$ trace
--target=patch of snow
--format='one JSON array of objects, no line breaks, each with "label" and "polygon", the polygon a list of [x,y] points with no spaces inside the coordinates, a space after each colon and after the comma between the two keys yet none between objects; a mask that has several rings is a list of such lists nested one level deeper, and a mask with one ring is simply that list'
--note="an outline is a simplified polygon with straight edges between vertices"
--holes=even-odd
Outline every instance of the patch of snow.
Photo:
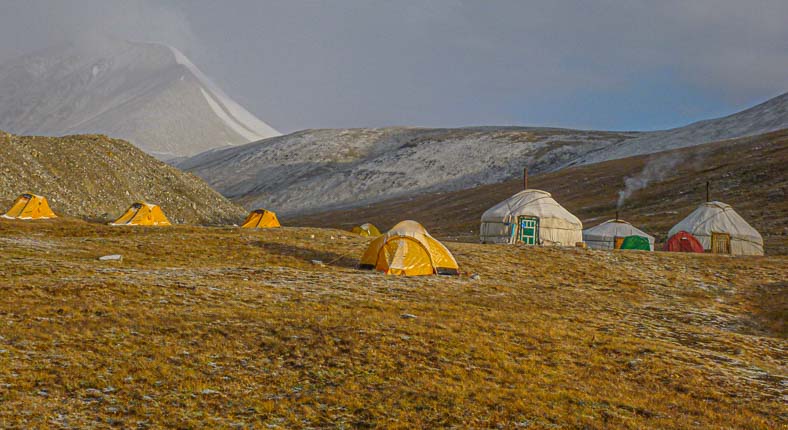
[{"label": "patch of snow", "polygon": [[[164,45],[170,49],[174,56],[177,63],[184,66],[199,79],[202,85],[213,95],[219,100],[210,107],[216,112],[219,105],[222,107],[218,109],[226,114],[219,116],[234,130],[241,128],[248,130],[243,136],[256,136],[248,138],[251,140],[257,140],[282,135],[280,133],[264,122],[260,120],[241,106],[227,95],[217,86],[181,52],[172,46]],[[201,88],[202,93],[211,104],[211,98],[207,95],[205,90]]]}]

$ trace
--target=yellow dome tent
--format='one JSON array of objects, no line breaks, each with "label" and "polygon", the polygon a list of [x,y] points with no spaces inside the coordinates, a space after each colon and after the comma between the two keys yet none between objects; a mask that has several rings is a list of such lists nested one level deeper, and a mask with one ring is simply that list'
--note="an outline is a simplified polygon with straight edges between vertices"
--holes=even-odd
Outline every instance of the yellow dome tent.
[{"label": "yellow dome tent", "polygon": [[441,274],[446,275],[455,275],[460,274],[458,264],[448,249],[441,243],[430,235],[417,221],[402,221],[385,234],[372,241],[360,261],[360,268],[385,272],[386,274],[411,276]]},{"label": "yellow dome tent", "polygon": [[273,228],[281,226],[274,212],[263,209],[256,209],[249,214],[241,227],[244,228]]},{"label": "yellow dome tent", "polygon": [[143,202],[136,202],[120,217],[109,225],[116,226],[122,225],[145,226],[169,226],[172,225],[158,205],[150,204]]},{"label": "yellow dome tent", "polygon": [[35,195],[30,193],[26,193],[19,196],[14,202],[12,206],[2,217],[9,219],[23,219],[23,220],[56,218],[57,217],[51,209],[46,198],[42,196]]},{"label": "yellow dome tent", "polygon": [[352,228],[352,232],[359,235],[363,236],[374,237],[380,236],[382,234],[376,226],[370,223],[365,223],[358,226]]}]

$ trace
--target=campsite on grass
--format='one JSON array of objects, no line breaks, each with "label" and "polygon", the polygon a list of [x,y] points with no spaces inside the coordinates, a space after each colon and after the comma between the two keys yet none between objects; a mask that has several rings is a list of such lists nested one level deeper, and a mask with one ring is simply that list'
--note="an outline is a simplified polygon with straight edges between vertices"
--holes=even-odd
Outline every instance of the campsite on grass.
[{"label": "campsite on grass", "polygon": [[377,429],[612,430],[659,429],[788,430],[788,0],[733,1],[511,0],[352,1],[30,0],[0,2],[0,429],[156,429],[279,430]]}]

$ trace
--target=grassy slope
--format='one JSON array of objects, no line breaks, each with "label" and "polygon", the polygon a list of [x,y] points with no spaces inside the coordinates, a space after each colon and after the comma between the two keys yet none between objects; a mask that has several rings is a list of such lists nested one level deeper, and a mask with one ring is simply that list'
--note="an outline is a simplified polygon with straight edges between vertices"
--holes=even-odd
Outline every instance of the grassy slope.
[{"label": "grassy slope", "polygon": [[162,163],[125,141],[100,135],[83,135],[59,137],[17,136],[0,132],[0,211],[4,212],[20,193],[30,192],[46,196],[56,214],[105,221],[114,220],[128,209],[133,202],[143,200],[159,204],[172,221],[177,222],[213,224],[241,222],[246,212],[220,195],[199,178]]},{"label": "grassy slope", "polygon": [[[665,178],[636,193],[627,201],[622,217],[662,240],[672,226],[697,207],[705,199],[705,181],[712,180],[712,198],[729,203],[764,236],[767,254],[788,254],[788,206],[785,194],[788,184],[785,167],[788,163],[788,130],[763,135],[720,142],[649,156],[642,156],[571,168],[530,178],[530,187],[549,191],[564,206],[579,217],[589,227],[614,217],[618,191],[622,189],[624,178],[638,174],[651,159],[662,165],[665,157],[679,157],[682,161],[669,171]],[[478,241],[479,216],[488,208],[521,190],[522,180],[514,180],[499,184],[481,186],[470,190],[415,196],[410,199],[397,199],[361,208],[321,213],[282,221],[289,224],[335,227],[348,229],[363,222],[372,222],[385,230],[404,218],[421,221],[435,236],[464,241]]]},{"label": "grassy slope", "polygon": [[[353,269],[366,240],[334,230],[291,228],[252,232],[228,228],[115,228],[64,220],[25,223],[1,220],[0,233],[0,428],[102,428],[112,424],[126,428],[201,428],[280,427],[503,428],[778,428],[788,425],[788,413],[784,401],[786,378],[786,257],[730,258],[702,255],[550,249],[447,243],[465,271],[480,273],[480,281],[462,277],[394,278]],[[123,262],[98,262],[96,256],[123,253]],[[326,266],[311,265],[312,258],[326,261]],[[418,316],[403,320],[403,312]]]}]

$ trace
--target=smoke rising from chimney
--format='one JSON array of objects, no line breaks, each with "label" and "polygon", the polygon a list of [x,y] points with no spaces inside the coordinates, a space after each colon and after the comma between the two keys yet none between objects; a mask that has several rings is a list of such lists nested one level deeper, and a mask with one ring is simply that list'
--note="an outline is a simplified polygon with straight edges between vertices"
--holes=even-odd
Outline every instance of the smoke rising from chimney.
[{"label": "smoke rising from chimney", "polygon": [[649,160],[641,172],[634,176],[628,177],[624,179],[624,188],[619,192],[619,196],[617,204],[617,210],[621,209],[628,198],[635,192],[646,187],[652,182],[664,180],[683,159],[676,155],[669,155]]}]

